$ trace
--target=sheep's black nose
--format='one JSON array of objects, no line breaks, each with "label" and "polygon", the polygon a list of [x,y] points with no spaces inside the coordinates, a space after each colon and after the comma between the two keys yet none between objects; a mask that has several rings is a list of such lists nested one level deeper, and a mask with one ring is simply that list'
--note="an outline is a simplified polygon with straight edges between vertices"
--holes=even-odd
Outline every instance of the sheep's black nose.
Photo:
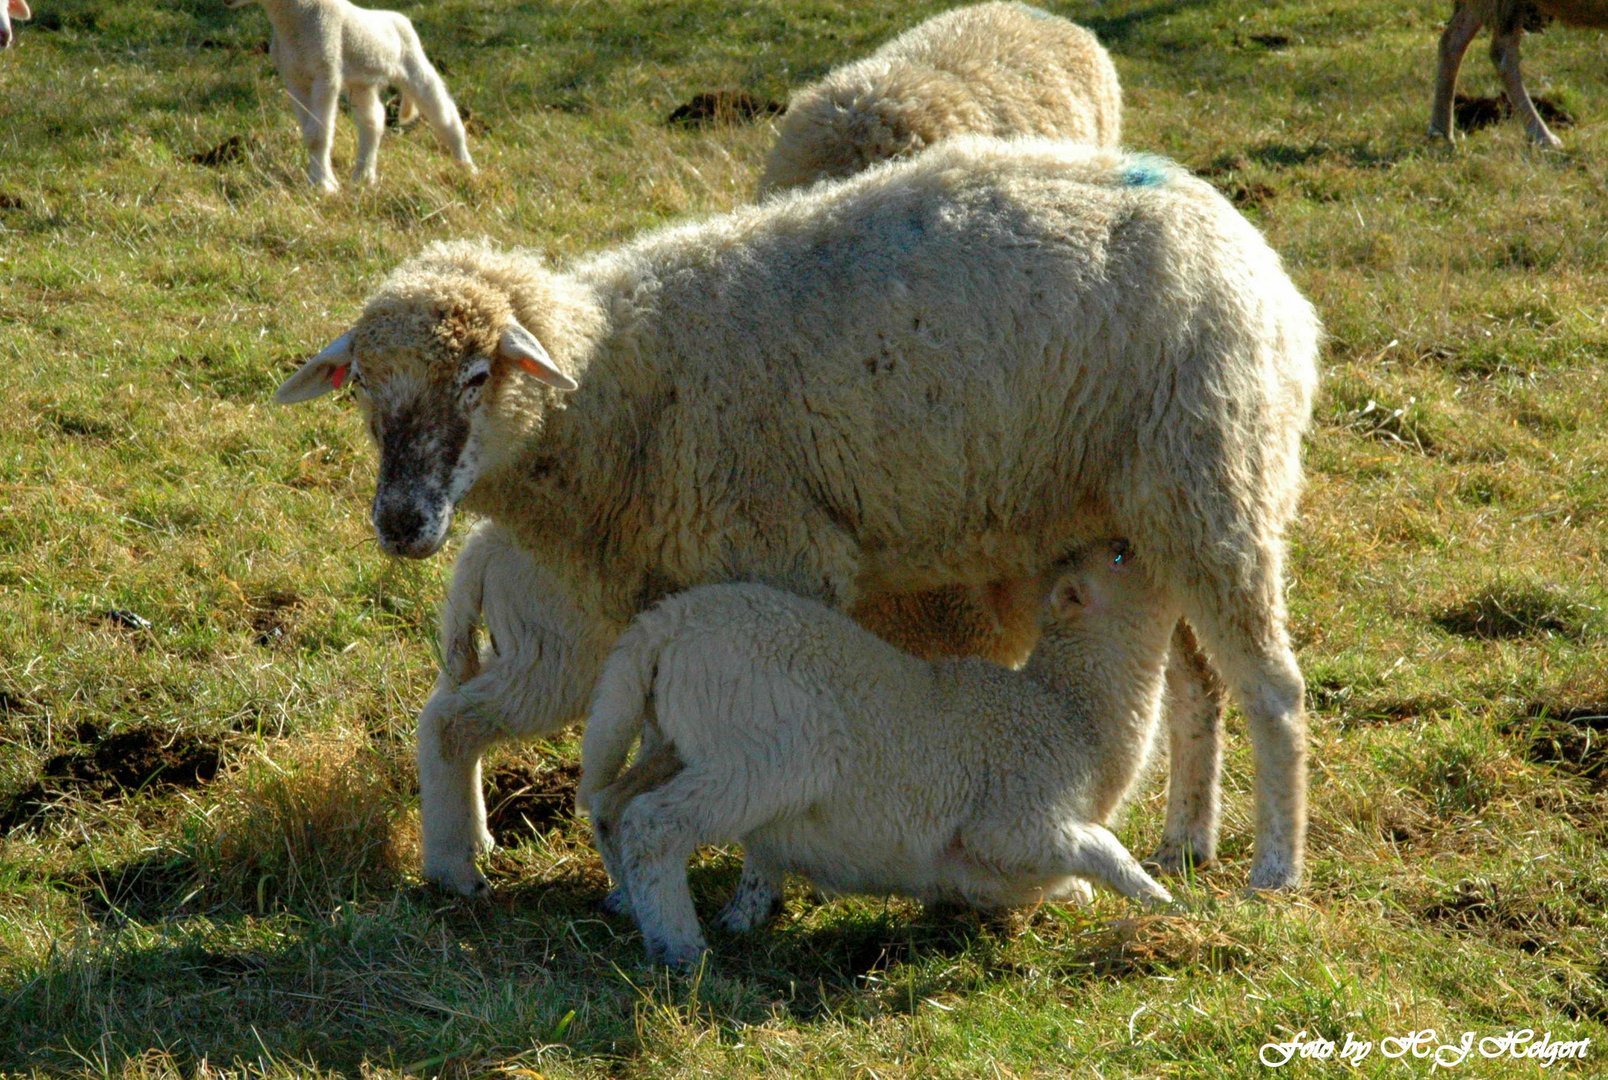
[{"label": "sheep's black nose", "polygon": [[414,504],[404,502],[400,504],[390,503],[376,504],[373,515],[373,523],[379,543],[388,554],[417,558],[428,556],[440,547],[440,543],[435,522]]}]

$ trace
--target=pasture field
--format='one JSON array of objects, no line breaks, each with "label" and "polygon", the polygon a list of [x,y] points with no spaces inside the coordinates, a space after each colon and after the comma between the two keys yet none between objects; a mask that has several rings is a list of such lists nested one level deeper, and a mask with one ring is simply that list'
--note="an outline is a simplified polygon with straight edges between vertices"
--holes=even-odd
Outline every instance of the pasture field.
[{"label": "pasture field", "polygon": [[[1302,1033],[1374,1044],[1360,1064],[1297,1059],[1278,1075],[1420,1076],[1430,1061],[1387,1058],[1388,1039],[1434,1028],[1438,1043],[1523,1029],[1589,1043],[1586,1061],[1559,1061],[1556,1075],[1602,1075],[1608,1058],[1608,310],[1608,37],[1556,29],[1526,42],[1530,88],[1573,114],[1562,154],[1530,151],[1516,123],[1484,128],[1451,149],[1423,138],[1444,0],[1106,0],[1047,4],[1093,28],[1111,48],[1127,89],[1126,142],[1206,174],[1264,229],[1329,327],[1303,514],[1294,538],[1289,601],[1311,698],[1312,824],[1307,885],[1296,895],[1248,898],[1250,759],[1242,724],[1230,722],[1222,864],[1180,884],[1177,910],[1147,915],[1112,897],[995,920],[938,913],[896,900],[819,900],[796,888],[777,927],[742,941],[717,936],[707,968],[687,978],[648,969],[632,926],[596,911],[605,877],[571,808],[576,739],[509,749],[489,762],[497,835],[489,900],[451,900],[419,882],[411,726],[433,680],[433,621],[450,561],[400,562],[380,554],[365,523],[375,458],[344,395],[285,410],[269,403],[279,379],[347,325],[378,276],[431,240],[480,235],[565,256],[748,199],[771,131],[764,120],[684,130],[664,118],[696,92],[735,87],[770,100],[946,5],[809,0],[457,0],[405,5],[469,120],[480,177],[464,177],[424,129],[386,136],[377,189],[314,195],[258,11],[207,0],[40,0],[0,65],[0,1073],[15,1076],[1259,1076],[1258,1048]],[[1163,802],[1160,769],[1117,832],[1139,853],[1158,840]],[[712,850],[693,865],[694,891],[707,912],[736,881],[736,854]],[[1474,1051],[1450,1076],[1536,1076],[1537,1064]],[[1464,66],[1467,93],[1498,93],[1481,40]],[[349,171],[354,138],[343,116],[335,164]]]}]

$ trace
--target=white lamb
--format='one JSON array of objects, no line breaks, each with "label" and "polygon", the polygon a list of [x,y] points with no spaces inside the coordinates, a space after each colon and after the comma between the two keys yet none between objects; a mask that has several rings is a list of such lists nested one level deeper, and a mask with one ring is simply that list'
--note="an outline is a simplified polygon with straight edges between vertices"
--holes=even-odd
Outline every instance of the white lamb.
[{"label": "white lamb", "polygon": [[24,21],[31,19],[31,10],[25,0],[6,0],[0,7],[0,49],[10,48],[14,39],[11,20]]},{"label": "white lamb", "polygon": [[273,29],[270,54],[287,87],[309,156],[308,181],[328,194],[338,189],[330,158],[339,94],[346,92],[357,128],[357,152],[352,181],[371,184],[377,181],[376,156],[386,120],[380,92],[389,85],[398,88],[402,97],[400,119],[405,123],[422,114],[442,143],[471,173],[475,172],[459,113],[438,73],[427,59],[411,21],[398,12],[359,8],[346,0],[224,0],[230,8],[261,2]]},{"label": "white lamb", "polygon": [[421,558],[440,550],[457,505],[499,521],[543,566],[548,583],[528,625],[543,660],[515,671],[501,664],[457,687],[421,718],[421,755],[438,755],[453,783],[422,788],[427,876],[461,892],[485,887],[475,865],[476,807],[461,794],[485,748],[508,735],[548,732],[582,717],[598,672],[589,642],[610,639],[656,598],[703,583],[757,580],[851,610],[861,596],[1032,577],[1082,535],[1143,535],[1155,577],[1198,633],[1248,717],[1256,753],[1257,849],[1251,883],[1264,888],[1296,884],[1304,845],[1304,686],[1287,634],[1282,593],[1284,534],[1300,492],[1300,445],[1316,384],[1317,319],[1258,232],[1207,184],[1157,160],[1059,141],[962,137],[850,179],[655,233],[556,271],[530,255],[465,244],[435,246],[391,275],[355,326],[281,384],[279,401],[304,401],[351,380],[381,454],[372,520],[384,551]]},{"label": "white lamb", "polygon": [[[743,885],[722,918],[729,929],[748,930],[768,916],[785,872],[798,872],[831,892],[897,893],[988,908],[1022,906],[1065,893],[1073,876],[1105,882],[1127,897],[1171,900],[1105,827],[1148,755],[1160,705],[1163,665],[1177,611],[1135,565],[1124,540],[1094,544],[1047,579],[1041,639],[1023,670],[1015,672],[979,659],[924,661],[902,652],[819,603],[754,584],[710,585],[675,595],[637,618],[606,661],[585,735],[579,803],[592,809],[598,849],[642,929],[650,957],[675,965],[692,963],[705,948],[686,881],[686,860],[700,844],[741,840],[746,855]],[[641,775],[619,774],[637,736],[645,742]]]},{"label": "white lamb", "polygon": [[791,96],[759,185],[762,194],[809,185],[821,179],[847,177],[877,162],[914,153],[945,138],[965,134],[1060,137],[1114,148],[1119,143],[1122,104],[1119,78],[1107,52],[1091,32],[1069,21],[1021,3],[996,2],[955,9],[930,18],[886,44],[866,58],[839,68]]}]

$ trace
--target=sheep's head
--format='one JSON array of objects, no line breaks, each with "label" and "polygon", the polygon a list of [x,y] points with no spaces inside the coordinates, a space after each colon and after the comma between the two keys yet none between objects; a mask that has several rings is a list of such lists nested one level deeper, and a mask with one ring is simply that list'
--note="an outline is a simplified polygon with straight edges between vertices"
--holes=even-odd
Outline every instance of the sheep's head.
[{"label": "sheep's head", "polygon": [[504,298],[484,291],[443,288],[436,280],[415,289],[386,291],[372,301],[356,325],[303,365],[278,388],[275,399],[283,404],[308,400],[349,384],[354,389],[381,457],[371,518],[381,547],[390,554],[421,558],[434,554],[444,543],[455,507],[493,463],[497,448],[503,446],[497,415],[500,402],[575,390],[577,383],[556,364],[540,341],[516,319]]}]

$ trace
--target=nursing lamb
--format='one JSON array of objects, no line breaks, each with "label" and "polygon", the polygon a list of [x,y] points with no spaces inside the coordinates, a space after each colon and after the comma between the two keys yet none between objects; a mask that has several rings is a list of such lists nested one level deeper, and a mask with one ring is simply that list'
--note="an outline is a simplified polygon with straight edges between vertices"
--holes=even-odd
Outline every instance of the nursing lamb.
[{"label": "nursing lamb", "polygon": [[[580,717],[598,673],[572,627],[581,612],[594,639],[616,634],[654,599],[701,583],[756,580],[851,609],[860,596],[1033,576],[1080,535],[1143,535],[1157,582],[1196,629],[1250,721],[1256,757],[1257,846],[1252,885],[1286,887],[1299,881],[1305,824],[1304,685],[1287,637],[1282,591],[1284,538],[1300,489],[1300,445],[1316,384],[1317,319],[1258,232],[1207,184],[1157,160],[1063,142],[965,137],[850,179],[652,234],[555,271],[534,256],[457,243],[430,248],[383,283],[354,327],[283,383],[278,400],[300,402],[351,380],[381,454],[372,520],[384,551],[421,558],[440,549],[456,505],[496,519],[542,562],[552,582],[551,608],[530,616],[544,661],[517,673],[504,664],[453,689],[423,737],[449,773],[467,778],[487,745],[511,735],[553,730]],[[472,863],[477,833],[464,782],[422,792],[425,817],[444,821],[425,853],[427,875],[461,892],[484,886]]]},{"label": "nursing lamb", "polygon": [[[1067,893],[1070,877],[1095,879],[1132,898],[1171,900],[1105,827],[1146,759],[1160,708],[1163,664],[1177,613],[1134,560],[1126,540],[1093,544],[1046,578],[1040,641],[1021,672],[978,659],[926,661],[905,654],[822,604],[753,584],[709,585],[672,596],[636,618],[606,661],[585,733],[580,803],[591,808],[597,845],[642,930],[651,957],[677,966],[693,962],[705,947],[687,885],[686,860],[702,844],[741,841],[745,851],[744,881],[722,921],[731,929],[748,930],[771,913],[750,896],[779,897],[784,872],[799,873],[832,892],[896,893],[987,908],[1022,906]],[[673,752],[681,767],[649,784],[619,773],[637,736],[644,736],[644,763]]]}]

